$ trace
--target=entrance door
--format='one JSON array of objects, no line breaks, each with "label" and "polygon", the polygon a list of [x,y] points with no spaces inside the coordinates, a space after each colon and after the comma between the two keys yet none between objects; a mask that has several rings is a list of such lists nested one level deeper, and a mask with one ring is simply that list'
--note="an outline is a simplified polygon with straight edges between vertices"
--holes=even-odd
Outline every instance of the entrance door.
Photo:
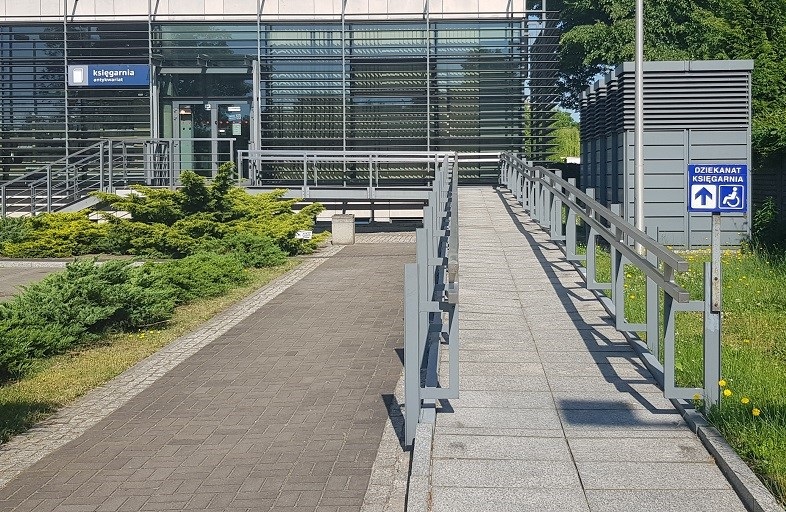
[{"label": "entrance door", "polygon": [[251,104],[247,101],[215,100],[204,102],[174,102],[173,107],[173,123],[176,138],[180,139],[175,143],[176,151],[179,156],[179,170],[191,170],[206,177],[213,177],[222,163],[236,160],[238,150],[247,150],[250,138],[251,114]]}]

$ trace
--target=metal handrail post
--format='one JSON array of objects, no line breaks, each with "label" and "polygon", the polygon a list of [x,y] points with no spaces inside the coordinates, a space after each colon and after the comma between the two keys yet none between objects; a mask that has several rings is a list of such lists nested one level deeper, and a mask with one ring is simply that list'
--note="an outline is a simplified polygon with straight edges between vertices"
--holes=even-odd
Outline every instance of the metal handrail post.
[{"label": "metal handrail post", "polygon": [[108,150],[108,158],[109,162],[108,169],[108,192],[113,193],[114,191],[114,148],[112,144],[110,144]]},{"label": "metal handrail post", "polygon": [[[174,190],[176,177],[175,176],[175,141],[173,140],[168,141],[169,165],[169,173],[168,171],[169,179],[168,178],[170,190]],[[177,146],[179,149],[179,144]]]},{"label": "metal handrail post", "polygon": [[47,177],[46,181],[47,193],[47,212],[50,213],[52,212],[52,171],[51,166],[47,166]]},{"label": "metal handrail post", "polygon": [[[577,244],[576,213],[570,206],[568,209],[566,225],[566,231],[565,235],[566,239],[566,258],[569,261],[581,261],[587,259],[577,253]],[[574,203],[576,199],[575,195],[570,192],[568,193],[569,203]],[[575,178],[569,178],[568,181],[569,184],[575,185]]]},{"label": "metal handrail post", "polygon": [[[646,276],[646,318],[647,326],[646,330],[647,344],[649,350],[658,361],[660,354],[660,322],[659,301],[660,299],[659,288],[655,282],[648,276]],[[647,258],[653,265],[657,266],[658,262],[657,258],[651,251],[647,251]]]},{"label": "metal handrail post", "polygon": [[104,191],[105,189],[104,168],[105,164],[104,151],[104,140],[100,146],[99,157],[99,190]]},{"label": "metal handrail post", "polygon": [[420,402],[421,376],[420,372],[421,360],[419,356],[419,319],[418,306],[419,298],[418,273],[417,264],[405,264],[404,275],[404,337],[405,347],[404,354],[405,388],[405,431],[404,442],[405,446],[413,446],[417,425],[420,414]]},{"label": "metal handrail post", "polygon": [[[125,141],[121,141],[121,145],[122,151],[121,153],[122,157],[121,164],[122,162],[122,171],[123,181],[124,185],[128,186],[128,176],[127,171],[128,163],[127,146]],[[112,145],[110,142],[110,146]]]},{"label": "metal handrail post", "polygon": [[712,263],[705,261],[704,268],[704,374],[704,398],[706,407],[719,404],[720,398],[719,382],[721,377],[721,324],[722,319],[720,311],[713,311],[713,298],[712,294],[713,280]]},{"label": "metal handrail post", "polygon": [[307,197],[308,183],[307,185],[308,174],[308,170],[307,157],[304,155],[302,167],[303,175],[303,194],[305,199]]}]

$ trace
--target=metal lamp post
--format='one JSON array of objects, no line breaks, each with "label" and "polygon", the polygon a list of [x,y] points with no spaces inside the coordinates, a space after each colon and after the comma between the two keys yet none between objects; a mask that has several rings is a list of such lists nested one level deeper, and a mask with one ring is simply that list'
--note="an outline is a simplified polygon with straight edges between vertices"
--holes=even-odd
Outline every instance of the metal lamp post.
[{"label": "metal lamp post", "polygon": [[[643,85],[644,41],[643,18],[643,0],[636,0],[635,15],[636,32],[635,43],[635,103],[634,122],[635,126],[634,143],[634,206],[635,227],[641,231],[645,230],[644,207],[644,173],[643,136],[644,132],[643,119]],[[640,254],[645,250],[641,247],[637,247]]]}]

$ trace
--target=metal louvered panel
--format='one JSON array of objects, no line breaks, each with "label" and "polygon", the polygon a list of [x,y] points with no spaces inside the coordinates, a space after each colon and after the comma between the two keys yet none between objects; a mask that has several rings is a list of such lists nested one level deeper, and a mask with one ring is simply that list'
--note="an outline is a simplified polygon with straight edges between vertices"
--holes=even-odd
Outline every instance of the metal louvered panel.
[{"label": "metal louvered panel", "polygon": [[[688,129],[702,127],[721,129],[738,129],[747,127],[750,123],[750,102],[751,94],[750,73],[753,61],[679,61],[675,62],[645,62],[644,101],[644,117],[645,129]],[[615,70],[622,91],[623,121],[623,130],[633,130],[635,102],[634,89],[634,67],[632,63],[624,63]]]},{"label": "metal louvered panel", "polygon": [[[644,198],[645,226],[662,243],[689,248],[709,244],[709,223],[707,215],[687,213],[686,170],[690,163],[726,162],[747,164],[750,170],[751,82],[752,61],[681,61],[677,62],[647,62],[644,66]],[[623,215],[633,224],[634,207],[633,146],[634,140],[635,76],[633,63],[624,63],[584,91],[581,106],[582,188],[595,188],[596,199],[606,204],[623,203]],[[751,213],[723,216],[722,244],[737,245],[750,229]]]}]

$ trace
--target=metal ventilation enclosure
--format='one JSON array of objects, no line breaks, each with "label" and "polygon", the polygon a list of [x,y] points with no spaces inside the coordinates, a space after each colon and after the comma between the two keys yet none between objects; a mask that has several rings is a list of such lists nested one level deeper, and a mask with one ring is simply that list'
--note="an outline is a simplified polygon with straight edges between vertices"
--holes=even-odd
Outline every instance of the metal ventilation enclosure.
[{"label": "metal ventilation enclosure", "polygon": [[[406,150],[414,151],[521,152],[535,162],[545,161],[550,153],[557,64],[558,12],[548,10],[544,1],[523,0],[472,7],[459,0],[417,4],[407,1],[375,10],[371,3],[293,2],[153,2],[122,6],[110,0],[46,2],[24,5],[16,0],[0,0],[0,74],[2,170],[5,180],[82,149],[100,139],[130,137],[235,138],[234,149],[373,151]],[[97,68],[149,65],[149,84],[92,81]],[[464,167],[468,177],[483,178],[483,169]],[[90,71],[91,83],[74,81]]]},{"label": "metal ventilation enclosure", "polygon": [[[751,81],[752,61],[676,61],[672,62],[644,62],[644,146],[645,226],[661,243],[690,248],[710,245],[710,217],[706,214],[688,212],[687,196],[688,164],[746,164],[749,173],[751,168]],[[582,150],[581,187],[594,189],[598,200],[605,204],[622,203],[624,217],[634,223],[634,63],[623,63],[584,92],[581,104],[581,146]],[[736,246],[750,231],[750,213],[723,215],[723,245]],[[745,204],[751,204],[749,188]]]}]

